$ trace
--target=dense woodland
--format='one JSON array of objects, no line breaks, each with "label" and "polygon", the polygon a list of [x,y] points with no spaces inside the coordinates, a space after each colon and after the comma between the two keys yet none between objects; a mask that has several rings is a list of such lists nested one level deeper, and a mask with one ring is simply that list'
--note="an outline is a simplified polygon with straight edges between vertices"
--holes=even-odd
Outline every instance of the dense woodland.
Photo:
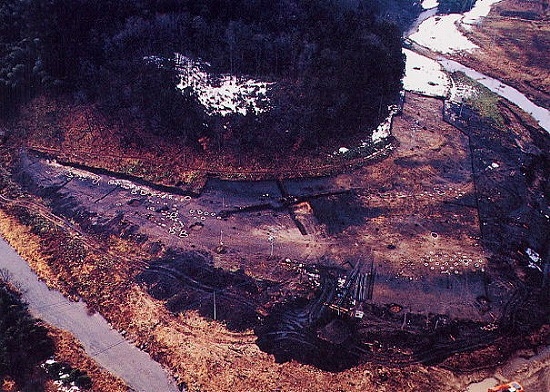
[{"label": "dense woodland", "polygon": [[438,9],[440,13],[462,13],[470,10],[475,4],[476,0],[439,0],[439,4]]},{"label": "dense woodland", "polygon": [[[377,123],[400,90],[404,64],[401,48],[401,32],[420,10],[420,4],[411,0],[96,0],[4,0],[0,6],[0,89],[3,115],[8,114],[37,93],[62,94],[83,103],[96,103],[107,115],[141,121],[153,133],[174,136],[191,143],[204,136],[227,140],[227,131],[241,144],[266,147],[299,141],[314,146],[327,137],[360,130]],[[249,76],[275,82],[271,95],[273,110],[263,115],[236,115],[228,121],[206,115],[191,88],[183,92],[175,88],[179,80],[173,61],[175,52],[210,62],[212,72]],[[145,60],[152,55],[166,59],[162,65]],[[273,138],[266,142],[266,130]]]}]

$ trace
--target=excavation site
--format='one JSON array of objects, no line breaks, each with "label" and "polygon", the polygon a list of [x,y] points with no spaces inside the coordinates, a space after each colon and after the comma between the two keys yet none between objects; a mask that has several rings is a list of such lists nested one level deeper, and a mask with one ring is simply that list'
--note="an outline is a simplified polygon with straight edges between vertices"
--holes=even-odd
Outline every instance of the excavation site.
[{"label": "excavation site", "polygon": [[[402,368],[411,364],[438,365],[460,372],[483,368],[485,355],[495,356],[494,346],[502,358],[528,343],[513,336],[534,336],[547,316],[548,270],[538,255],[548,251],[548,202],[544,196],[548,189],[548,140],[508,109],[510,128],[508,135],[481,120],[472,110],[449,103],[440,109],[447,121],[437,129],[406,109],[395,121],[391,156],[342,174],[315,178],[239,181],[210,178],[199,192],[182,187],[160,186],[129,176],[59,160],[36,148],[22,149],[17,156],[14,178],[29,197],[1,201],[11,208],[20,210],[41,204],[55,216],[56,224],[69,227],[90,247],[105,253],[112,238],[122,239],[140,252],[129,252],[114,270],[129,285],[136,284],[174,315],[197,312],[200,317],[220,323],[233,334],[253,332],[255,344],[279,362],[295,361],[334,373],[369,363]],[[410,101],[423,100],[437,108],[441,101],[409,96]],[[78,284],[72,290],[82,295]]]}]

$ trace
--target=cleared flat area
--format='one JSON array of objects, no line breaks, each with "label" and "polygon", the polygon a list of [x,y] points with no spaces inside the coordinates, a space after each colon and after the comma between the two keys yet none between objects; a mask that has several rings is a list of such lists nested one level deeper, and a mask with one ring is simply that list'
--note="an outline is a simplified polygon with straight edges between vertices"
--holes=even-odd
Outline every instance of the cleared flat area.
[{"label": "cleared flat area", "polygon": [[39,281],[37,277],[24,260],[18,256],[12,248],[0,236],[0,268],[7,270],[12,274],[11,282],[20,287],[23,294],[23,300],[27,302],[32,315],[43,320],[48,323],[71,332],[75,337],[81,341],[87,353],[107,370],[120,377],[132,390],[145,392],[158,391],[178,391],[175,384],[157,362],[153,361],[148,355],[128,342],[116,331],[112,329],[103,317],[98,314],[89,315],[84,302],[72,302],[64,297],[57,291],[49,289],[44,282]]},{"label": "cleared flat area", "polygon": [[[522,271],[510,269],[510,254],[520,263],[526,246],[537,251],[547,239],[544,228],[546,200],[538,196],[546,183],[545,167],[533,155],[531,145],[548,152],[546,131],[524,127],[505,103],[499,107],[511,124],[503,130],[484,125],[468,126],[477,120],[467,108],[444,113],[456,116],[462,131],[442,120],[443,101],[407,93],[403,113],[394,119],[392,134],[395,139],[392,152],[384,158],[333,176],[253,182],[209,179],[200,192],[191,194],[179,187],[163,187],[128,176],[69,163],[47,152],[21,151],[12,177],[33,197],[6,196],[6,209],[20,216],[22,223],[43,227],[44,241],[60,269],[58,280],[78,289],[92,306],[99,286],[110,297],[109,320],[144,344],[156,359],[160,357],[189,386],[214,390],[268,390],[256,387],[261,383],[272,389],[309,391],[314,378],[347,380],[373,363],[385,364],[434,363],[445,360],[449,368],[476,369],[479,363],[490,364],[505,359],[492,346],[479,353],[459,353],[488,344],[500,333],[498,325],[517,324],[511,317],[528,308],[522,319],[534,324],[545,308],[536,303],[523,306]],[[149,305],[125,292],[119,282],[128,282],[158,300]],[[78,249],[77,243],[99,255],[107,251],[109,264],[99,257],[71,257],[67,243]],[[360,321],[337,312],[356,310],[364,312]],[[363,390],[374,381],[367,377],[350,390]],[[341,279],[349,279],[351,289],[338,294]],[[516,338],[502,337],[513,351]],[[518,163],[529,169],[529,179],[523,175]],[[250,377],[236,379],[235,368]],[[303,363],[332,371],[319,372]],[[394,383],[405,382],[397,374]],[[348,298],[359,298],[354,306]],[[463,356],[446,358],[454,352]]]}]

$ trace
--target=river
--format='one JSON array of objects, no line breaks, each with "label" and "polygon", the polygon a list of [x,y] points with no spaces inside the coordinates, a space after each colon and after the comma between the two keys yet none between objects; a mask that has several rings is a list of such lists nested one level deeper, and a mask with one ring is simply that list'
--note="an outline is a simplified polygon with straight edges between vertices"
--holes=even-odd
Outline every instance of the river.
[{"label": "river", "polygon": [[48,288],[44,282],[38,280],[37,276],[28,265],[10,246],[5,240],[0,237],[0,268],[9,271],[11,275],[11,281],[22,290],[22,299],[28,303],[28,309],[33,316],[64,330],[71,332],[82,344],[88,355],[111,373],[121,378],[132,390],[142,392],[160,391],[165,392],[178,392],[174,381],[161,366],[146,353],[140,350],[126,340],[116,330],[112,329],[105,319],[97,313],[90,315],[84,302],[71,302],[59,292]]},{"label": "river", "polygon": [[440,55],[438,62],[448,72],[461,71],[498,95],[506,99],[519,107],[534,118],[543,129],[550,133],[550,111],[546,108],[541,107],[532,102],[521,92],[497,79],[492,78],[462,64],[444,57],[444,53],[455,53],[461,51],[477,50],[475,45],[466,43],[467,39],[457,28],[456,24],[462,24],[470,28],[488,13],[492,4],[500,0],[479,0],[471,11],[462,16],[456,14],[452,15],[437,16],[435,8],[422,12],[404,36]]},{"label": "river", "polygon": [[548,109],[538,106],[531,101],[523,94],[516,89],[503,83],[499,80],[492,78],[473,69],[465,66],[455,61],[444,58],[438,60],[445,70],[452,72],[460,71],[486,87],[493,92],[513,103],[532,116],[539,124],[543,128],[550,133],[550,112]]}]

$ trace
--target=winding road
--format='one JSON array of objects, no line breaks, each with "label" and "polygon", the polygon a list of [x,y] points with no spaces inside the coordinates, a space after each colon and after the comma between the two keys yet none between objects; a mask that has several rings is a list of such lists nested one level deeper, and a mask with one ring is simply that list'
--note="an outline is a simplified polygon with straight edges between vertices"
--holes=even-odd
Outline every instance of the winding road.
[{"label": "winding road", "polygon": [[71,332],[82,344],[88,355],[111,373],[121,378],[133,392],[177,392],[178,389],[173,379],[167,374],[165,370],[146,353],[140,350],[127,341],[117,331],[113,329],[101,315],[97,314],[89,315],[86,306],[83,302],[71,302],[56,290],[49,289],[44,282],[40,281],[24,260],[0,236],[0,268],[10,273],[10,281],[20,288],[23,294],[23,300],[28,303],[28,309],[33,316],[57,327]]}]

